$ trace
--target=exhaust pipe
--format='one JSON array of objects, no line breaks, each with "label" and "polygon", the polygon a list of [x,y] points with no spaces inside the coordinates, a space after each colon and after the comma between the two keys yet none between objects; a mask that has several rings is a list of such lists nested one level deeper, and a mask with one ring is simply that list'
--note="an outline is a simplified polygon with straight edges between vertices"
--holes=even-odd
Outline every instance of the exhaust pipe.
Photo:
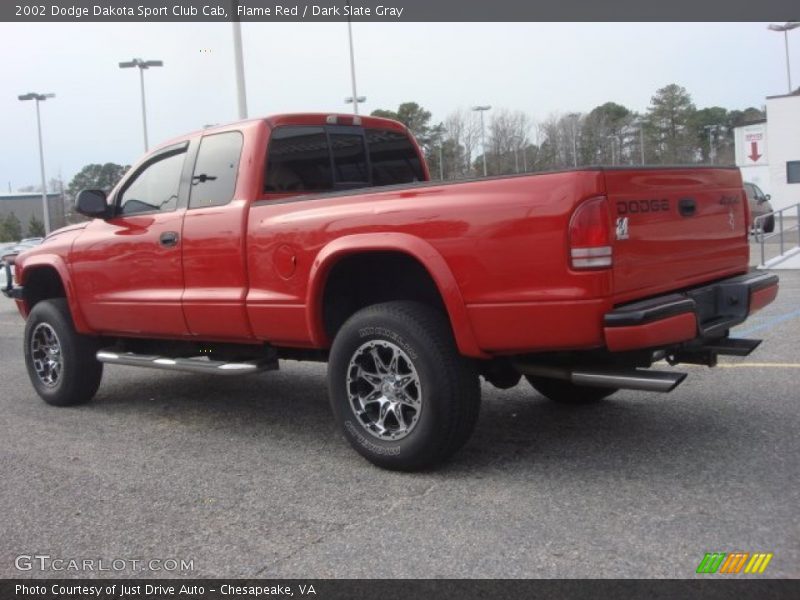
[{"label": "exhaust pipe", "polygon": [[686,377],[687,373],[680,373],[633,368],[623,369],[594,369],[584,368],[572,369],[514,362],[514,366],[521,374],[565,380],[577,385],[636,390],[665,393],[674,390]]}]

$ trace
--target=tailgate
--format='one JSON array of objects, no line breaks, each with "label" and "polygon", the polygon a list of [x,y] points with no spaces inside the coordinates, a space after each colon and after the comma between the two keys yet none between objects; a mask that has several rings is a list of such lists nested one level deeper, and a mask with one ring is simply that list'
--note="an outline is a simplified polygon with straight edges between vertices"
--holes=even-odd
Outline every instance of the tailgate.
[{"label": "tailgate", "polygon": [[728,275],[748,271],[749,253],[746,202],[739,170],[734,168],[688,168],[611,169],[604,172],[610,210],[617,226],[614,254],[614,302],[620,303],[698,284]]}]

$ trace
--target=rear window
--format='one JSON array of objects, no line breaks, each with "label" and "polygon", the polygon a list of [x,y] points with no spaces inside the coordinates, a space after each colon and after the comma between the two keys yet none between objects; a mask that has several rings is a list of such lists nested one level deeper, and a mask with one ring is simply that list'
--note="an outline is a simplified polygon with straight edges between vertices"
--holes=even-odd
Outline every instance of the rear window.
[{"label": "rear window", "polygon": [[367,162],[367,158],[363,135],[360,129],[355,129],[351,132],[342,132],[330,133],[330,144],[332,149],[335,168],[336,183],[370,185],[370,179]]},{"label": "rear window", "polygon": [[371,172],[373,185],[388,185],[422,181],[424,178],[419,157],[410,139],[402,133],[388,130],[368,129],[366,135],[371,161],[372,168]]},{"label": "rear window", "polygon": [[415,146],[404,133],[388,130],[335,126],[325,127],[303,126],[277,127],[272,133],[269,146],[264,191],[269,193],[317,192],[341,189],[409,183],[424,180],[423,168]]},{"label": "rear window", "polygon": [[265,185],[265,192],[323,191],[333,189],[333,183],[330,156],[326,132],[323,127],[281,127],[274,130],[271,137],[268,153],[269,157]]}]

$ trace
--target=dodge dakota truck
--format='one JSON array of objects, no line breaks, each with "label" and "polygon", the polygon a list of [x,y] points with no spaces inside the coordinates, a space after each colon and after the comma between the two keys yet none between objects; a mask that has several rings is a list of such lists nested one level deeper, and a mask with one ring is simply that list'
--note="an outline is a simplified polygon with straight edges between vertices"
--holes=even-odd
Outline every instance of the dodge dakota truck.
[{"label": "dodge dakota truck", "polygon": [[596,167],[445,183],[431,182],[420,148],[404,126],[391,120],[350,115],[292,114],[250,120],[189,134],[159,146],[135,164],[112,191],[84,190],[76,199],[76,209],[91,220],[55,231],[39,246],[12,258],[14,282],[5,289],[25,318],[24,359],[35,391],[49,404],[60,406],[84,403],[96,395],[106,363],[237,377],[278,368],[280,360],[327,360],[329,404],[345,438],[364,458],[386,469],[427,469],[448,458],[468,440],[480,412],[480,377],[501,389],[516,386],[523,377],[544,397],[566,404],[599,402],[621,388],[664,393],[678,386],[686,374],[653,363],[716,365],[718,355],[748,356],[760,341],[730,338],[729,331],[777,297],[778,278],[748,269],[750,212],[737,168]]}]

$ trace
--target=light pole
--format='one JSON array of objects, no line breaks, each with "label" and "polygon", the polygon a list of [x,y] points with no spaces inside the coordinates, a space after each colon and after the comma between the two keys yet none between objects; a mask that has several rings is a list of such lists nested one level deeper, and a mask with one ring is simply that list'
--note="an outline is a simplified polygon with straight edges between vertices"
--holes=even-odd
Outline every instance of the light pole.
[{"label": "light pole", "polygon": [[[522,136],[518,135],[513,135],[509,140],[513,145],[515,164],[515,172],[519,174],[518,151],[521,145],[524,144],[524,140]],[[524,150],[523,153],[524,172],[527,172],[527,162]]]},{"label": "light pole", "polygon": [[47,191],[43,151],[43,146],[41,124],[39,102],[44,101],[49,98],[54,98],[55,94],[52,93],[42,94],[31,92],[17,97],[21,101],[35,100],[36,106],[37,125],[40,162],[42,193],[42,203],[45,234],[49,234],[51,230],[47,197]]},{"label": "light pole", "polygon": [[707,125],[702,128],[708,132],[709,150],[709,164],[714,164],[716,156],[716,149],[714,145],[714,140],[713,135],[717,129],[718,125]]},{"label": "light pole", "polygon": [[139,58],[135,58],[131,61],[118,63],[120,68],[129,68],[138,67],[140,74],[141,103],[142,107],[142,114],[144,138],[144,151],[148,152],[148,137],[147,130],[146,107],[144,81],[143,74],[144,70],[153,67],[163,67],[163,61],[159,60],[143,60]]},{"label": "light pole", "polygon": [[439,172],[440,180],[444,182],[444,158],[443,147],[445,130],[442,124],[440,124],[431,130],[432,137],[432,141],[435,140],[438,144],[439,166]]},{"label": "light pole", "polygon": [[[349,96],[344,99],[345,104],[353,104],[355,107],[358,104],[363,103],[367,100],[366,96],[359,96],[355,98]],[[357,108],[353,114],[358,114]]]},{"label": "light pole", "polygon": [[638,119],[634,124],[638,126],[639,139],[640,145],[640,153],[641,165],[644,166],[645,162],[644,136],[644,121]]},{"label": "light pole", "polygon": [[246,119],[248,114],[246,96],[246,89],[243,58],[243,51],[241,31],[241,21],[237,19],[232,21],[236,86],[237,90],[237,100],[238,118],[242,120]]},{"label": "light pole", "polygon": [[[347,21],[348,29],[349,51],[350,58],[351,80],[352,94],[350,98],[353,104],[353,110],[355,115],[359,114],[358,109],[359,97],[357,93],[356,77],[354,51],[352,28],[352,24],[350,14],[351,11],[348,10],[348,17]],[[351,4],[350,0],[347,1],[348,9]]]},{"label": "light pole", "polygon": [[578,113],[570,113],[566,115],[572,119],[572,132],[573,154],[573,158],[574,168],[577,168],[577,122],[580,116]]},{"label": "light pole", "polygon": [[485,133],[484,118],[483,113],[491,109],[491,105],[480,105],[471,107],[473,111],[477,111],[480,113],[481,129],[481,139],[483,159],[483,169],[484,177],[488,176],[487,175],[486,146],[485,145]]},{"label": "light pole", "polygon": [[770,24],[768,27],[769,30],[784,33],[785,43],[786,67],[787,75],[788,93],[791,94],[793,90],[792,88],[788,42],[788,31],[800,27],[800,22],[788,22],[783,25]]}]

